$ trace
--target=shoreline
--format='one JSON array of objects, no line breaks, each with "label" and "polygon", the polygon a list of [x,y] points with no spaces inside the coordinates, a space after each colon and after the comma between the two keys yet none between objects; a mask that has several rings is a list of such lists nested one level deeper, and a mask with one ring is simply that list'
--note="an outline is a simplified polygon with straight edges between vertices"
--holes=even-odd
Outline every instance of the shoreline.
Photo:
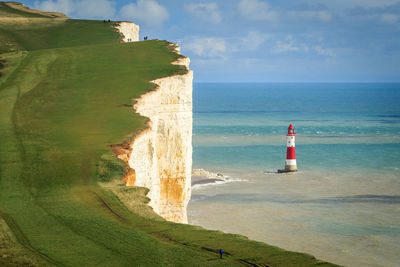
[{"label": "shoreline", "polygon": [[[272,173],[255,172],[243,174],[232,172],[233,177],[250,181],[243,183],[224,183],[218,186],[210,181],[207,188],[200,186],[195,187],[191,201],[188,207],[189,223],[209,229],[244,235],[250,239],[279,247],[286,250],[308,253],[320,259],[345,266],[391,266],[398,260],[395,252],[398,248],[396,235],[397,231],[394,224],[396,220],[399,200],[400,196],[396,196],[395,188],[388,190],[379,186],[385,180],[389,182],[396,177],[388,173],[379,180],[374,179],[374,172],[367,176],[361,173],[355,176],[345,172],[341,173],[304,170],[304,171],[289,175],[276,175]],[[380,224],[393,225],[394,228],[385,228]],[[384,214],[392,214],[386,218]],[[353,214],[360,214],[356,218]]]},{"label": "shoreline", "polygon": [[202,176],[192,176],[192,184],[191,182],[192,187],[196,185],[204,185],[213,184],[219,182],[225,182],[225,180],[219,179],[209,178]]},{"label": "shoreline", "polygon": [[204,169],[193,169],[192,172],[191,182],[191,186],[192,190],[199,187],[211,185],[215,185],[227,183],[228,181],[232,181],[229,177],[219,172],[216,173],[208,171]]}]

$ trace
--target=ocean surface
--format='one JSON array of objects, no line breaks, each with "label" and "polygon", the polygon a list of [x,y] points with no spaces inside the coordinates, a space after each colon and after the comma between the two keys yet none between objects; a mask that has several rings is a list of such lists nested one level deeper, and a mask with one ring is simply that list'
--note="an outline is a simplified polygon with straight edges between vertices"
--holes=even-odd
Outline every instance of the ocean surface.
[{"label": "ocean surface", "polygon": [[[238,233],[263,242],[290,250],[310,253],[320,259],[348,266],[400,266],[400,84],[245,84],[197,83],[194,89],[193,167],[220,173],[229,178],[227,182],[193,185],[192,197],[188,207],[189,223],[233,233]],[[299,172],[287,174],[277,174],[275,170],[284,168],[286,153],[285,134],[290,123],[296,128],[296,155]]]}]

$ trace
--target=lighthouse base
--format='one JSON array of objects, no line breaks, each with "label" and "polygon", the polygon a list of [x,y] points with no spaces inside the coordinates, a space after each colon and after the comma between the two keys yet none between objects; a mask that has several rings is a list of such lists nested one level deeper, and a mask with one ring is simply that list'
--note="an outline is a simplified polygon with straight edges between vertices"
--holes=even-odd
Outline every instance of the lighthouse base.
[{"label": "lighthouse base", "polygon": [[[281,170],[283,169],[278,170],[278,173],[282,173],[295,172],[297,171],[297,168],[296,159],[286,159],[285,164],[285,169]],[[294,150],[294,147],[293,148]]]},{"label": "lighthouse base", "polygon": [[278,169],[278,173],[282,173],[295,172],[297,171],[297,165],[295,164],[296,165],[291,165],[285,164],[285,169]]},{"label": "lighthouse base", "polygon": [[278,169],[277,172],[280,173],[286,173],[293,172],[297,172],[297,168],[295,169]]},{"label": "lighthouse base", "polygon": [[297,171],[297,165],[293,165],[285,164],[285,170],[293,171]]}]

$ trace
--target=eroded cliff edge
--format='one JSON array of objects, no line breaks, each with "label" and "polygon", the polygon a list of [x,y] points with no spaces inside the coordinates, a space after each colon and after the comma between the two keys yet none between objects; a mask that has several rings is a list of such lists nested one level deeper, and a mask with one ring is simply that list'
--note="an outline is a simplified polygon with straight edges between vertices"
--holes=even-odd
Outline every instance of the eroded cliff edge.
[{"label": "eroded cliff edge", "polygon": [[158,86],[155,90],[141,96],[134,107],[139,114],[149,118],[149,128],[137,136],[131,145],[131,152],[128,160],[131,173],[127,176],[126,183],[129,187],[133,185],[146,187],[150,189],[147,196],[151,199],[149,204],[156,212],[167,220],[182,223],[187,223],[187,215],[186,210],[191,194],[192,143],[192,89],[193,73],[189,68],[189,58],[181,58],[173,64],[185,65],[188,70],[186,74],[167,77],[152,81]]},{"label": "eroded cliff edge", "polygon": [[[187,207],[191,194],[192,145],[192,93],[193,73],[189,68],[190,59],[181,56],[174,64],[185,66],[187,70],[185,74],[166,77],[150,81],[156,84],[156,88],[137,99],[134,108],[140,115],[149,118],[148,128],[134,137],[133,141],[119,146],[114,146],[114,150],[120,159],[126,162],[128,166],[123,180],[127,186],[139,186],[148,188],[150,192],[146,195],[150,198],[149,204],[155,212],[167,220],[180,223],[187,223]],[[180,50],[178,46],[171,44],[174,52],[180,54]],[[122,34],[126,38],[125,32],[119,29]]]}]

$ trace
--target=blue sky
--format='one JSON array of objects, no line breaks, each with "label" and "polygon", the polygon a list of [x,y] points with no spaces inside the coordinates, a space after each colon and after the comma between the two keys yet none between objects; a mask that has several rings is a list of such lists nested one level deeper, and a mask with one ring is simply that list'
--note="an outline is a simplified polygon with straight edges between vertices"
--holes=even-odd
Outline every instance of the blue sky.
[{"label": "blue sky", "polygon": [[191,58],[191,68],[195,71],[195,82],[400,82],[400,0],[267,0],[223,0],[215,1],[185,0],[118,0],[26,0],[21,2],[29,7],[62,12],[73,18],[128,20],[140,24],[141,38],[147,34],[149,38],[165,39],[179,44],[184,55]]}]

